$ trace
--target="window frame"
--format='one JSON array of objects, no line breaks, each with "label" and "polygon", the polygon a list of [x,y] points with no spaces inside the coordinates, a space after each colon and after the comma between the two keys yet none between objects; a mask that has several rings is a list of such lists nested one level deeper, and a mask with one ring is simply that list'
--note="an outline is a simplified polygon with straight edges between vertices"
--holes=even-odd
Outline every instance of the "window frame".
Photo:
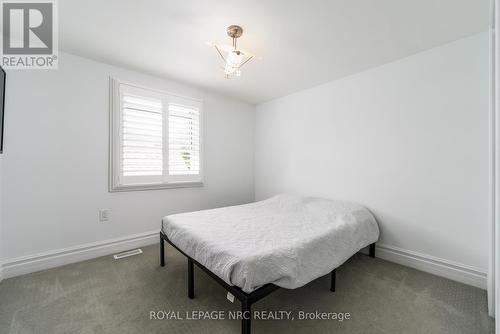
[{"label": "window frame", "polygon": [[[112,77],[109,78],[109,164],[108,178],[109,180],[109,192],[154,190],[159,189],[199,187],[203,186],[204,180],[204,122],[203,101],[195,98],[183,96],[165,91],[140,85]],[[162,129],[163,133],[163,175],[156,177],[145,177],[159,180],[155,182],[129,183],[125,183],[121,174],[121,156],[122,152],[121,127],[121,122],[122,112],[121,108],[122,94],[122,85],[128,88],[148,91],[150,97],[154,96],[164,101],[167,99],[171,103],[183,104],[181,103],[189,100],[189,105],[198,108],[199,112],[199,165],[200,171],[199,175],[192,176],[186,175],[168,175],[169,159],[169,143],[168,124],[169,113],[168,104],[164,104],[162,113],[163,121]]]}]

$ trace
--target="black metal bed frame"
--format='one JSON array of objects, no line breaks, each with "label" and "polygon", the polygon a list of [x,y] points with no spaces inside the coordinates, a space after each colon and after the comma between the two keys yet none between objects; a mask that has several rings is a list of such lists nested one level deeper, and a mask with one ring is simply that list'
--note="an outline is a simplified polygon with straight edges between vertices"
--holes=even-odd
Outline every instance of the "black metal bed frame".
[{"label": "black metal bed frame", "polygon": [[[188,259],[188,298],[193,299],[194,297],[194,264],[204,271],[222,286],[237,298],[241,303],[242,316],[241,333],[244,334],[251,334],[251,321],[252,315],[250,306],[279,288],[281,288],[273,284],[267,284],[250,293],[246,293],[239,287],[229,285],[215,274],[185,253],[172,242],[168,238],[163,232],[160,232],[160,263],[163,268],[165,265],[165,252],[164,241],[166,241],[170,244]],[[330,291],[335,292],[336,276],[336,268],[331,273],[331,278]],[[369,256],[373,258],[375,257],[375,243],[369,245]]]}]

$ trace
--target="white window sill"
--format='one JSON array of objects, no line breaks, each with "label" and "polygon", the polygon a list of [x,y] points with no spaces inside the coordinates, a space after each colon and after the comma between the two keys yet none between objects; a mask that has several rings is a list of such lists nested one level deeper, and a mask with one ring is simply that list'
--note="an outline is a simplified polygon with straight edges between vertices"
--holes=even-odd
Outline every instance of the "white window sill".
[{"label": "white window sill", "polygon": [[175,182],[173,183],[167,183],[145,184],[140,184],[118,185],[114,185],[110,187],[109,192],[119,192],[136,191],[155,190],[164,189],[181,188],[202,187],[204,182]]}]

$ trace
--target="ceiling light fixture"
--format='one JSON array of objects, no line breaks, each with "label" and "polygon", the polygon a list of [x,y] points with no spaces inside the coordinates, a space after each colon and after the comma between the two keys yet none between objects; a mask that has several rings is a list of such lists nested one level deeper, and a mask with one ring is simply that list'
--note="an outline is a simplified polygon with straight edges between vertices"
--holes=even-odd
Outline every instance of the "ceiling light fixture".
[{"label": "ceiling light fixture", "polygon": [[235,76],[241,76],[241,68],[256,56],[246,51],[242,50],[237,47],[237,39],[242,36],[243,30],[240,26],[236,25],[230,25],[226,30],[228,36],[232,38],[232,46],[226,45],[220,45],[212,44],[215,48],[221,57],[224,63],[223,68],[225,77],[229,79]]}]

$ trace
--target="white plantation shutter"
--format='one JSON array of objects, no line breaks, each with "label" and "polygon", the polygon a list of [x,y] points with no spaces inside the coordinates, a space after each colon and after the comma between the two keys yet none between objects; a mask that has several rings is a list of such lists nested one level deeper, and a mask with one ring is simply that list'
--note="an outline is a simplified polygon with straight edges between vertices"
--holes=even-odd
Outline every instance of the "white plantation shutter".
[{"label": "white plantation shutter", "polygon": [[163,174],[163,140],[162,101],[155,99],[130,96],[124,95],[122,101],[122,172],[124,177],[129,176],[151,176],[155,175],[160,176]]},{"label": "white plantation shutter", "polygon": [[174,104],[170,104],[168,108],[169,112],[168,122],[169,124],[169,164],[168,169],[169,175],[200,175],[200,133],[199,110],[194,107],[185,106]]},{"label": "white plantation shutter", "polygon": [[201,101],[177,96],[120,82],[112,78],[111,83],[111,106],[110,191],[119,191],[153,189],[173,187],[198,186],[202,184],[202,152]]}]

